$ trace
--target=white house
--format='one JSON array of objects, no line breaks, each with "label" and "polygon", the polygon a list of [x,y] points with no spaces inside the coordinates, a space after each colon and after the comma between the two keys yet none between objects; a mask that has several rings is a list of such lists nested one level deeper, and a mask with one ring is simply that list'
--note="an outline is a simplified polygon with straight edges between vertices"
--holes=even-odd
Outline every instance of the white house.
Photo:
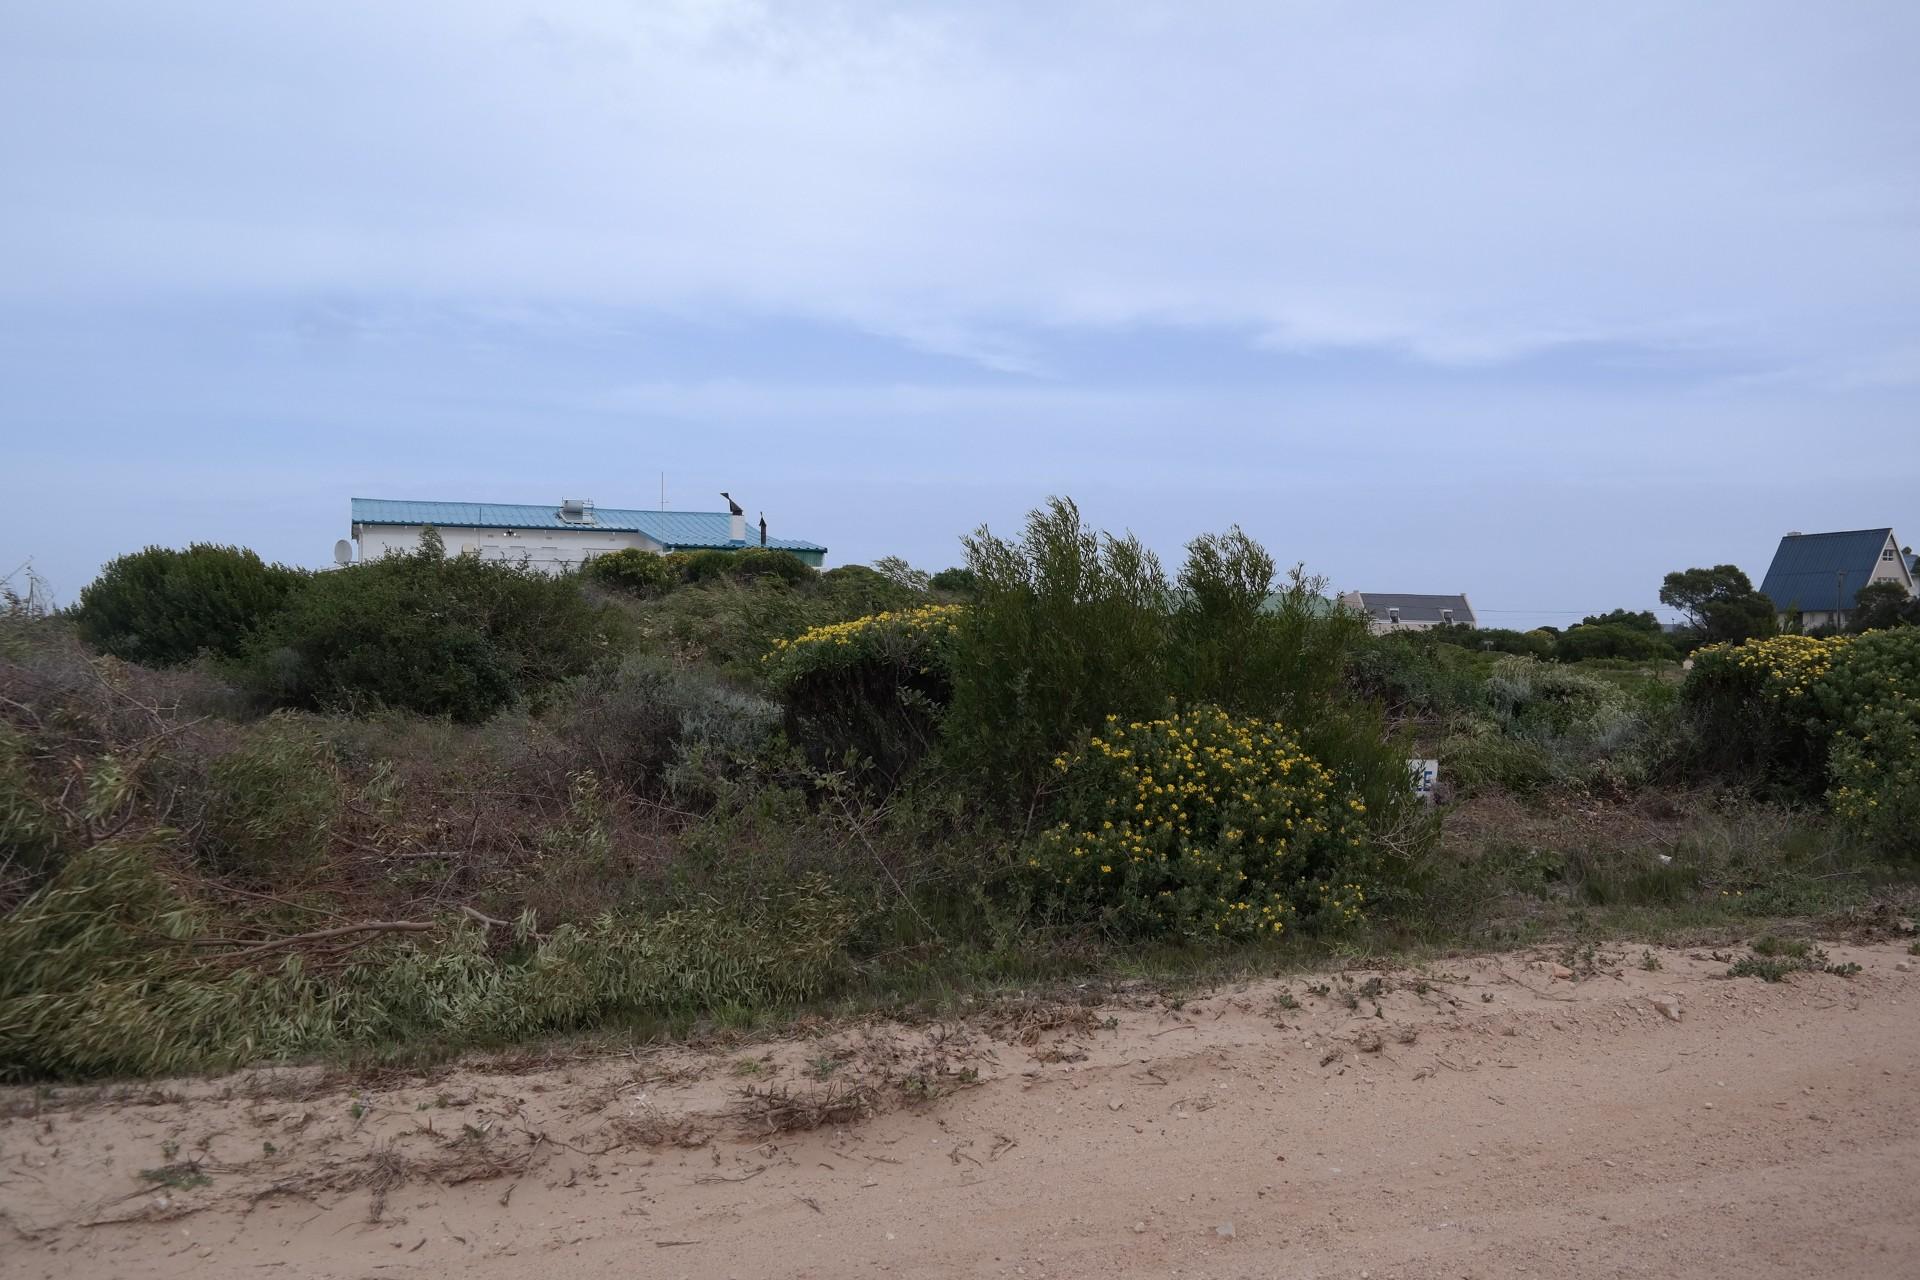
[{"label": "white house", "polygon": [[1461,626],[1477,629],[1477,620],[1465,594],[1439,595],[1349,591],[1339,597],[1343,606],[1366,615],[1373,633],[1379,634],[1397,631],[1420,631],[1443,626]]},{"label": "white house", "polygon": [[449,554],[473,553],[485,559],[523,561],[547,572],[565,572],[598,554],[630,548],[657,553],[706,549],[734,550],[760,546],[790,552],[809,565],[820,567],[828,548],[815,543],[767,536],[763,520],[750,528],[743,513],[672,511],[602,508],[585,499],[566,499],[555,505],[436,502],[357,498],[351,499],[352,560],[370,560],[391,552],[416,550],[426,527],[437,529]]},{"label": "white house", "polygon": [[1844,628],[1850,620],[1859,590],[1872,583],[1887,581],[1899,583],[1910,595],[1917,594],[1914,569],[1890,528],[1810,534],[1792,532],[1782,538],[1760,589],[1772,602],[1783,623],[1791,610],[1798,609],[1803,629]]}]

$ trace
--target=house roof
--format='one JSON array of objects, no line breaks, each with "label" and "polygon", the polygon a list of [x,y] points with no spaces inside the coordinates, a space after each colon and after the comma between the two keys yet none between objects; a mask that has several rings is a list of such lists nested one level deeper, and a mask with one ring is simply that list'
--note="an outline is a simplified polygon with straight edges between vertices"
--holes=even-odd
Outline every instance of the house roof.
[{"label": "house roof", "polygon": [[1455,623],[1478,623],[1465,594],[1442,595],[1395,593],[1351,592],[1349,598],[1356,598],[1361,611],[1384,621],[1397,609],[1399,619],[1404,622],[1442,623],[1446,620],[1443,611],[1452,611]]},{"label": "house roof", "polygon": [[[1784,535],[1760,589],[1780,611],[1792,608],[1820,611],[1854,608],[1857,591],[1868,583],[1892,534],[1890,527],[1839,532]],[[1846,574],[1843,585],[1838,575]]]},{"label": "house roof", "polygon": [[[562,519],[558,505],[468,503],[355,498],[351,499],[351,519],[354,524],[556,530],[592,530],[639,533],[671,549],[731,548],[758,545],[757,528],[750,529],[746,541],[734,541],[730,535],[730,515],[726,512],[669,511],[591,507],[588,521]],[[769,537],[766,546],[781,550],[823,552],[828,548],[808,541]]]}]

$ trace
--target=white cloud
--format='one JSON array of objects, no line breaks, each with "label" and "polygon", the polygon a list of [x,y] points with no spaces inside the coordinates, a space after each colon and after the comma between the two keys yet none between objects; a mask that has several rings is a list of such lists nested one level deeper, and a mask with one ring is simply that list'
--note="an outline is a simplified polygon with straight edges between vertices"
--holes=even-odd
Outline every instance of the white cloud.
[{"label": "white cloud", "polygon": [[1709,341],[1795,358],[1911,342],[1920,257],[1910,218],[1920,193],[1919,94],[1909,70],[1920,47],[1920,6],[1857,5],[1850,20],[1795,3],[1527,5],[1107,4],[647,3],[456,0],[394,6],[72,3],[0,18],[0,167],[20,181],[0,212],[1,288],[19,299],[346,291],[473,300],[730,309],[840,321],[1006,372],[1045,374],[1031,330],[1156,323],[1241,326],[1289,349],[1378,346],[1441,363],[1496,362],[1568,342]]}]

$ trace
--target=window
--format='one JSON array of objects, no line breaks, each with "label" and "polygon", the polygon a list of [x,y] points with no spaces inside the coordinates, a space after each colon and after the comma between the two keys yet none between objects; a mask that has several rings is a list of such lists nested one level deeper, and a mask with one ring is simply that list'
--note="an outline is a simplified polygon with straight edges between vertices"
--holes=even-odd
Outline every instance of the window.
[{"label": "window", "polygon": [[1399,621],[1399,608],[1388,608],[1388,619],[1391,624],[1397,625]]},{"label": "window", "polygon": [[1885,548],[1880,555],[1883,562],[1892,562],[1895,558],[1895,551],[1891,548]]},{"label": "window", "polygon": [[1452,625],[1454,621],[1454,612],[1450,609],[1443,609],[1441,613],[1443,624]]}]

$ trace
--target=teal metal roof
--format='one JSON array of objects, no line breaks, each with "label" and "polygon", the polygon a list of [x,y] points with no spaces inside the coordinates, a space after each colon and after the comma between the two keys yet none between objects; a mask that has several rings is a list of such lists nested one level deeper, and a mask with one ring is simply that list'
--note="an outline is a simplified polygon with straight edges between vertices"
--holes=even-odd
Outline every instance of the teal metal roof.
[{"label": "teal metal roof", "polygon": [[[757,522],[749,522],[746,541],[730,539],[730,515],[725,512],[662,511],[597,507],[590,510],[590,520],[562,520],[558,505],[496,504],[373,499],[356,497],[351,500],[351,519],[354,524],[520,529],[589,530],[639,533],[671,549],[739,548],[759,545]],[[812,542],[768,536],[768,548],[825,553],[828,548]]]},{"label": "teal metal roof", "polygon": [[1791,534],[1783,537],[1760,589],[1780,611],[1795,607],[1809,611],[1852,610],[1858,590],[1868,583],[1893,532],[1887,528],[1813,534]]}]

